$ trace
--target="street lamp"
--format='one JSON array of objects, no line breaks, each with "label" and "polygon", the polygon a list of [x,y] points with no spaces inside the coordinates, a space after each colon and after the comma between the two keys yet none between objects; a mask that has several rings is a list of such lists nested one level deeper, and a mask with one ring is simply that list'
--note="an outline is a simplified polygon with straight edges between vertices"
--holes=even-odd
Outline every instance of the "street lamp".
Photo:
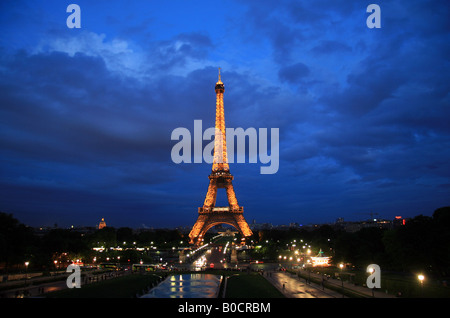
[{"label": "street lamp", "polygon": [[28,267],[29,263],[27,260],[25,263],[26,269],[25,284],[26,285],[27,284],[28,272]]},{"label": "street lamp", "polygon": [[423,282],[425,278],[426,277],[422,274],[420,274],[417,276],[420,282],[421,288],[421,293],[423,297]]},{"label": "street lamp", "polygon": [[342,263],[339,264],[340,270],[340,276],[342,287],[342,297],[344,297],[344,286],[343,282],[342,271],[344,267],[344,264]]},{"label": "street lamp", "polygon": [[424,275],[420,274],[419,273],[418,278],[421,283],[422,284],[423,284],[423,280],[425,279]]},{"label": "street lamp", "polygon": [[[368,269],[369,272],[372,276],[373,271],[374,273],[374,268],[370,266]],[[372,289],[372,297],[376,297],[374,295],[374,287],[370,288]]]}]

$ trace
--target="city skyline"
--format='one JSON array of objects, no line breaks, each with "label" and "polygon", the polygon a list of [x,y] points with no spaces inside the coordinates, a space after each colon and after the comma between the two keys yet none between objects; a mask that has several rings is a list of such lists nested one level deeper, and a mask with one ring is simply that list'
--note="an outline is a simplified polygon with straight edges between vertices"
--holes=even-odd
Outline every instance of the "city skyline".
[{"label": "city skyline", "polygon": [[[11,214],[21,222],[31,226],[61,226],[97,224],[101,218],[114,227],[160,227],[193,226],[206,192],[211,165],[207,163],[173,163],[170,152],[177,141],[171,140],[171,132],[180,126],[193,131],[195,120],[203,120],[203,128],[214,127],[216,70],[220,66],[226,90],[224,100],[227,128],[279,128],[279,170],[273,174],[260,174],[261,163],[230,163],[237,199],[244,208],[247,222],[282,224],[297,222],[302,224],[334,222],[339,217],[347,221],[367,219],[372,212],[385,219],[431,215],[437,208],[450,205],[450,129],[448,123],[450,116],[450,28],[448,20],[450,7],[446,1],[376,1],[381,9],[381,28],[367,28],[367,4],[356,1],[319,1],[311,4],[294,1],[230,1],[223,3],[200,1],[188,4],[182,1],[153,2],[97,1],[75,1],[81,9],[81,28],[67,28],[68,4],[57,1],[20,1],[1,4],[2,34],[0,41],[0,114],[0,158],[0,211]],[[224,193],[218,193],[218,205],[226,200]]]},{"label": "city skyline", "polygon": [[[384,224],[393,226],[394,222],[400,222],[404,225],[409,220],[421,215],[410,216],[412,217],[395,216],[393,219],[388,219],[377,217],[379,214],[368,213],[366,217],[355,218],[351,220],[344,219],[343,217],[338,217],[335,219],[321,220],[321,222],[311,223],[304,223],[299,220],[292,220],[286,223],[274,223],[256,219],[248,220],[248,225],[253,230],[270,229],[305,228],[303,229],[316,228],[325,225],[332,225],[373,224]],[[139,224],[135,226],[130,226],[119,224],[110,224],[107,219],[100,217],[95,223],[83,224],[78,222],[63,224],[54,223],[38,224],[28,224],[19,219],[13,214],[0,211],[0,212],[9,215],[23,225],[37,229],[50,229],[54,228],[65,229],[76,229],[91,228],[102,229],[106,227],[116,228],[130,228],[136,230],[177,229],[183,229],[183,231],[190,231],[193,225],[189,224],[177,224],[173,222],[168,226],[153,226],[150,224]],[[224,223],[219,225],[219,227],[214,227],[216,230],[222,227],[226,229],[229,228],[233,231],[238,231],[231,226]]]}]

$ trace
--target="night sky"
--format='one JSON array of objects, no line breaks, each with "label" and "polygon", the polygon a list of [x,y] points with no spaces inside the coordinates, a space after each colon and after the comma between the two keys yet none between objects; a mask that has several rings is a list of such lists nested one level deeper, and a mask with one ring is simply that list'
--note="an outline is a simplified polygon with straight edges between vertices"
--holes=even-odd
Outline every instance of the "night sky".
[{"label": "night sky", "polygon": [[[170,139],[176,127],[185,127],[193,132],[194,120],[202,120],[204,129],[214,126],[216,96],[214,91],[218,67],[222,67],[222,79],[225,84],[225,117],[227,127],[279,128],[279,170],[274,174],[260,174],[261,162],[230,164],[236,196],[248,222],[283,224],[294,222],[301,224],[334,222],[339,216],[348,221],[368,219],[371,212],[380,218],[392,219],[396,216],[432,215],[435,209],[450,204],[450,7],[449,1],[361,1],[351,0],[307,1],[81,1],[2,1],[0,5],[0,211],[10,213],[22,223],[33,226],[95,226],[103,217],[108,225],[116,227],[164,227],[193,226],[205,198],[212,166],[207,163],[173,163],[170,150],[178,142]],[[381,7],[381,28],[368,29],[366,8],[373,2]],[[81,7],[81,28],[68,28],[66,7],[73,2]],[[225,201],[225,192],[219,190],[218,206]]]}]

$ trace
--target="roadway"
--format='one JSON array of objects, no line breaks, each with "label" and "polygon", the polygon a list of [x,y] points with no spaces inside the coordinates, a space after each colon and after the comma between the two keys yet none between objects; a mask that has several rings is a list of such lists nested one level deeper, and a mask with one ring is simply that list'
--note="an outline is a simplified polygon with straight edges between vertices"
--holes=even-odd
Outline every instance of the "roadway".
[{"label": "roadway", "polygon": [[206,267],[208,268],[223,269],[230,268],[230,266],[227,262],[227,258],[230,251],[229,249],[225,247],[225,244],[212,244],[210,249],[206,252]]}]

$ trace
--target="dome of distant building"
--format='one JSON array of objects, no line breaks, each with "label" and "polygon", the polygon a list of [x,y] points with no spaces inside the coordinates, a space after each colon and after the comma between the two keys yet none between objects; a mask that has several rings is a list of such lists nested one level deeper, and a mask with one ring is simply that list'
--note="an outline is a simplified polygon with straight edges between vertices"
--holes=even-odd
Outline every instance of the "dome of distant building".
[{"label": "dome of distant building", "polygon": [[98,229],[101,229],[106,227],[106,224],[103,217],[102,219],[98,226]]}]

